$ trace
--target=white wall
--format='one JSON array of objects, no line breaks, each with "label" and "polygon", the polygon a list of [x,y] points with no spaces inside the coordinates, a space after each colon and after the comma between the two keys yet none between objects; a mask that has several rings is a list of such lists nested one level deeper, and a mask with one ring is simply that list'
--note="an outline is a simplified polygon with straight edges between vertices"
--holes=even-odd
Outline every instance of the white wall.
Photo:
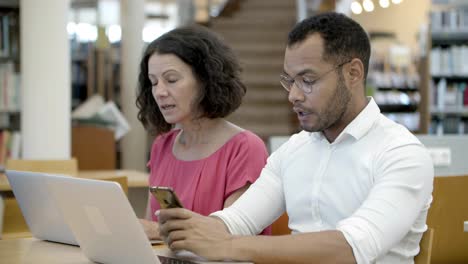
[{"label": "white wall", "polygon": [[358,15],[352,15],[351,17],[363,26],[368,31],[388,31],[395,32],[398,40],[403,44],[409,45],[413,50],[417,51],[417,34],[421,25],[428,22],[428,17],[431,4],[431,0],[403,0],[403,2],[397,5],[392,4],[386,9],[380,7],[378,0],[373,0],[375,7],[374,11],[369,13],[364,11]]}]

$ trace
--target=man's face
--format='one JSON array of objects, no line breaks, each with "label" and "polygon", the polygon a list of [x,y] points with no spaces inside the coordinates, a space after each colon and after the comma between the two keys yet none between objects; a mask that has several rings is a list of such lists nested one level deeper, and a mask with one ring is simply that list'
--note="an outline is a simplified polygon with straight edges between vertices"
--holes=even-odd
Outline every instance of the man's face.
[{"label": "man's face", "polygon": [[[290,88],[288,99],[293,105],[293,110],[296,112],[301,125],[304,130],[311,132],[323,131],[328,129],[332,129],[339,124],[343,116],[346,112],[351,98],[351,94],[344,81],[342,74],[337,74],[337,72],[341,72],[341,68],[329,62],[325,62],[322,57],[324,50],[323,40],[319,34],[313,34],[305,40],[286,49],[284,64],[284,75],[295,78],[295,82]],[[311,89],[310,93],[304,92],[308,89],[300,89],[297,85],[298,80],[305,80],[302,83],[303,87],[307,86]]]}]

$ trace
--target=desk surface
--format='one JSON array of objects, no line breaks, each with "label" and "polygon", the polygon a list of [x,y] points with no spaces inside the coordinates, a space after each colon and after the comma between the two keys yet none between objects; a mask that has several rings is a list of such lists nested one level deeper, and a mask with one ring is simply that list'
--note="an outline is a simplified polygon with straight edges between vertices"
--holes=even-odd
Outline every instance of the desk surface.
[{"label": "desk surface", "polygon": [[[23,239],[0,240],[0,259],[1,263],[17,263],[19,264],[26,263],[43,264],[41,263],[54,264],[69,264],[94,263],[86,258],[79,247],[57,243],[43,241],[35,238],[21,238]],[[168,248],[164,245],[153,246],[155,254],[165,256],[174,256]],[[210,264],[223,263],[221,262],[210,262]],[[241,262],[237,262],[237,264],[242,264]]]},{"label": "desk surface", "polygon": [[[93,179],[102,179],[119,176],[127,176],[128,182],[128,187],[132,188],[133,187],[148,187],[148,173],[132,170],[97,170],[95,171],[79,171],[77,176],[79,177]],[[0,174],[0,191],[11,191],[11,188],[8,182],[7,178],[4,174]]]},{"label": "desk surface", "polygon": [[52,263],[50,264],[59,263],[94,263],[87,259],[82,253],[80,248],[76,246],[72,246],[56,243],[42,241],[34,238],[25,238],[23,239],[0,240],[0,258],[3,263],[35,263],[39,264],[44,263]]}]

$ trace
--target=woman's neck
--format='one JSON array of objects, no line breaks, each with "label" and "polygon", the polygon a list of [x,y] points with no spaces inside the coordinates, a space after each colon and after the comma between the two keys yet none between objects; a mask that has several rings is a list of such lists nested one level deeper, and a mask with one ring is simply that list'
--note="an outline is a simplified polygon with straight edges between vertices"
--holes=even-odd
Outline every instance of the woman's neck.
[{"label": "woman's neck", "polygon": [[213,131],[217,131],[217,128],[223,125],[226,121],[222,118],[210,119],[206,118],[202,118],[190,122],[186,124],[181,124],[177,127],[181,128],[181,134],[180,132],[177,139],[177,143],[186,148],[188,148],[194,145],[203,144],[208,144],[211,142]]}]

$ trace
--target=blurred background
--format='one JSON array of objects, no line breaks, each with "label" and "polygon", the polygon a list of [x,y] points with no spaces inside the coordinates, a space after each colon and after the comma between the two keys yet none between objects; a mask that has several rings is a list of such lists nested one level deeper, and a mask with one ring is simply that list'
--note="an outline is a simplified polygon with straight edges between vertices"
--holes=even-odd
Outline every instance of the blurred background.
[{"label": "blurred background", "polygon": [[[177,26],[195,23],[205,26],[220,34],[235,51],[243,68],[242,78],[248,89],[242,105],[229,119],[244,128],[253,131],[263,139],[271,152],[300,129],[295,115],[279,82],[279,75],[283,69],[283,58],[288,33],[297,21],[321,12],[334,10],[346,14],[360,23],[369,34],[372,50],[366,93],[374,98],[385,115],[406,127],[426,145],[434,162],[435,173],[433,201],[427,222],[435,231],[431,245],[432,263],[468,263],[468,164],[466,160],[468,144],[468,0],[0,0],[0,168],[65,174],[87,178],[119,181],[138,217],[144,216],[148,193],[148,172],[146,166],[154,136],[147,133],[137,119],[135,100],[139,62],[146,44]],[[0,234],[2,238],[31,236],[5,175],[0,172]]]},{"label": "blurred background", "polygon": [[[2,0],[0,4],[0,143],[0,165],[8,159],[66,159],[77,156],[80,169],[133,169],[145,171],[152,137],[146,133],[136,119],[135,94],[139,59],[146,44],[166,32],[180,25],[195,23],[203,25],[222,35],[239,56],[243,69],[242,77],[249,90],[242,105],[229,119],[237,124],[258,134],[268,143],[269,137],[289,135],[299,130],[296,118],[278,81],[278,75],[282,70],[283,55],[288,32],[297,21],[319,12],[334,10],[347,14],[360,23],[369,34],[372,44],[372,54],[367,93],[373,96],[385,114],[417,134],[467,134],[467,92],[468,68],[462,62],[467,59],[468,23],[468,1],[432,0],[197,0],[44,0]],[[84,126],[110,130],[101,137],[114,137],[106,147],[98,147],[103,141],[91,131],[83,131]],[[111,164],[101,167],[102,159],[110,155]]]}]

